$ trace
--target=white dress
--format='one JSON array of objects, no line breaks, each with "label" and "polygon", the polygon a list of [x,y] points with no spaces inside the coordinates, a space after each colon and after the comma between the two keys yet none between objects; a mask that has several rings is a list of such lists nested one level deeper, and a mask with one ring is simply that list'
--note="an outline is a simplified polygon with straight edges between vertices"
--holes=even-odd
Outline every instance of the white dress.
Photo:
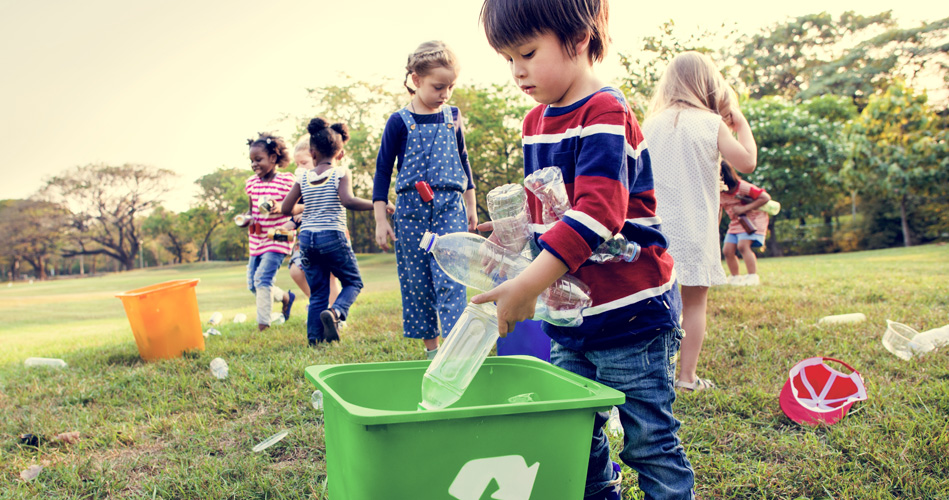
[{"label": "white dress", "polygon": [[643,130],[653,171],[658,216],[661,220],[661,230],[669,240],[669,251],[673,258],[679,284],[689,286],[708,286],[726,284],[725,275],[722,267],[719,246],[720,169],[718,143],[718,134],[722,118],[713,112],[691,108],[668,108],[644,121]]}]

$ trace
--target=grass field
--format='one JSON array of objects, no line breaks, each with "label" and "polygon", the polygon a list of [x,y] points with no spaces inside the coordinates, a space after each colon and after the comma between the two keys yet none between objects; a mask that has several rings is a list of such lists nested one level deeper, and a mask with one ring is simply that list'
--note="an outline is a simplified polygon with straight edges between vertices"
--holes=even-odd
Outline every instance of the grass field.
[{"label": "grass field", "polygon": [[[254,300],[244,287],[244,265],[227,263],[197,264],[0,288],[0,498],[328,498],[321,417],[308,403],[313,388],[302,377],[308,365],[422,359],[421,343],[402,339],[399,296],[392,255],[359,256],[367,287],[355,305],[341,343],[317,350],[305,348],[305,319],[301,303],[288,323],[259,334],[253,324]],[[910,361],[900,360],[881,347],[886,318],[923,330],[949,324],[949,245],[856,253],[761,260],[761,287],[718,287],[710,292],[709,329],[699,373],[718,382],[719,390],[680,395],[674,408],[683,425],[680,434],[696,472],[698,493],[703,498],[949,499],[949,354],[944,350]],[[243,311],[252,321],[221,326],[222,336],[208,338],[206,351],[156,363],[144,363],[139,356],[117,293],[170,279],[201,278],[197,290],[202,322],[219,310],[228,318]],[[818,354],[846,360],[863,374],[870,396],[837,425],[812,429],[792,423],[781,411],[776,397],[793,363]],[[80,431],[80,441],[70,444],[45,440],[37,447],[23,446],[17,437],[24,432],[47,437],[66,431]],[[860,311],[869,317],[866,323],[817,327],[818,317]],[[70,365],[64,370],[23,367],[22,360],[30,356],[60,357]],[[251,446],[282,429],[291,431],[286,440],[262,453],[251,453]],[[228,360],[231,376],[223,381],[212,378],[207,365],[214,356]],[[633,473],[624,467],[625,499],[640,498]],[[46,467],[35,480],[20,482],[19,472],[34,464]],[[291,284],[285,269],[277,279],[282,288]]]}]

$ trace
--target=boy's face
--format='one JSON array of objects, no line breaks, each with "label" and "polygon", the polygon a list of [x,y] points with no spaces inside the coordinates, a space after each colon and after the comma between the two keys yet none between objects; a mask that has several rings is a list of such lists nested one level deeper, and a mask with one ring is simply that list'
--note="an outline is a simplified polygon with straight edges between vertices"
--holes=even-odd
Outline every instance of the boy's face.
[{"label": "boy's face", "polygon": [[504,48],[498,51],[508,62],[513,78],[522,91],[540,103],[555,106],[566,106],[586,96],[577,94],[582,92],[578,81],[581,74],[579,63],[586,55],[571,58],[565,50],[556,35],[549,33],[533,37],[519,46]]},{"label": "boy's face", "polygon": [[297,150],[294,155],[294,159],[297,166],[305,169],[309,169],[313,168],[313,159],[309,152],[304,150]]}]

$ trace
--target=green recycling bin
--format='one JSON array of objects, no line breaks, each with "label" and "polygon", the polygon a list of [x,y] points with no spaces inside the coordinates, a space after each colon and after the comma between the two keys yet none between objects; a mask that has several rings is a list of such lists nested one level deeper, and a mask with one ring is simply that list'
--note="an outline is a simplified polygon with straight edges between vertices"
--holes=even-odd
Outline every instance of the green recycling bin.
[{"label": "green recycling bin", "polygon": [[594,413],[624,402],[625,394],[529,356],[488,357],[460,400],[452,406],[438,410],[418,410],[422,378],[430,362],[420,361],[310,366],[305,369],[306,378],[324,392],[324,427],[329,498],[336,500],[358,500],[397,499],[477,500],[490,497],[514,500],[582,499],[587,467]]}]

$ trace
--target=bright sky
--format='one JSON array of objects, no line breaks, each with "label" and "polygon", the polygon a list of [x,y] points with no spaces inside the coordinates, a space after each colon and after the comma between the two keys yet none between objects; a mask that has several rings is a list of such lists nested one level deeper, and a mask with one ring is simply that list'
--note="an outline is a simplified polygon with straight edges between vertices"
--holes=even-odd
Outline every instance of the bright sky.
[{"label": "bright sky", "polygon": [[[101,162],[109,164],[144,163],[178,172],[178,188],[165,205],[176,211],[187,209],[194,196],[193,181],[221,166],[244,167],[248,165],[245,140],[259,131],[273,130],[289,137],[295,127],[282,117],[307,115],[311,105],[305,89],[336,83],[341,72],[369,82],[384,77],[402,79],[407,55],[422,41],[441,38],[454,48],[462,64],[460,83],[510,83],[506,65],[487,44],[477,18],[483,0],[454,0],[419,2],[384,0],[318,1],[174,0],[56,0],[24,1],[0,0],[0,69],[0,143],[2,147],[4,180],[0,185],[0,199],[29,197],[50,177],[78,165]],[[644,36],[655,35],[660,24],[674,18],[680,36],[726,24],[748,33],[791,17],[827,10],[835,15],[850,9],[868,15],[891,9],[903,26],[945,17],[948,12],[935,12],[932,2],[876,0],[800,0],[793,2],[764,2],[760,0],[651,2],[612,0],[611,9],[612,46],[607,61],[596,69],[609,82],[622,74],[616,52],[636,53]]]}]

